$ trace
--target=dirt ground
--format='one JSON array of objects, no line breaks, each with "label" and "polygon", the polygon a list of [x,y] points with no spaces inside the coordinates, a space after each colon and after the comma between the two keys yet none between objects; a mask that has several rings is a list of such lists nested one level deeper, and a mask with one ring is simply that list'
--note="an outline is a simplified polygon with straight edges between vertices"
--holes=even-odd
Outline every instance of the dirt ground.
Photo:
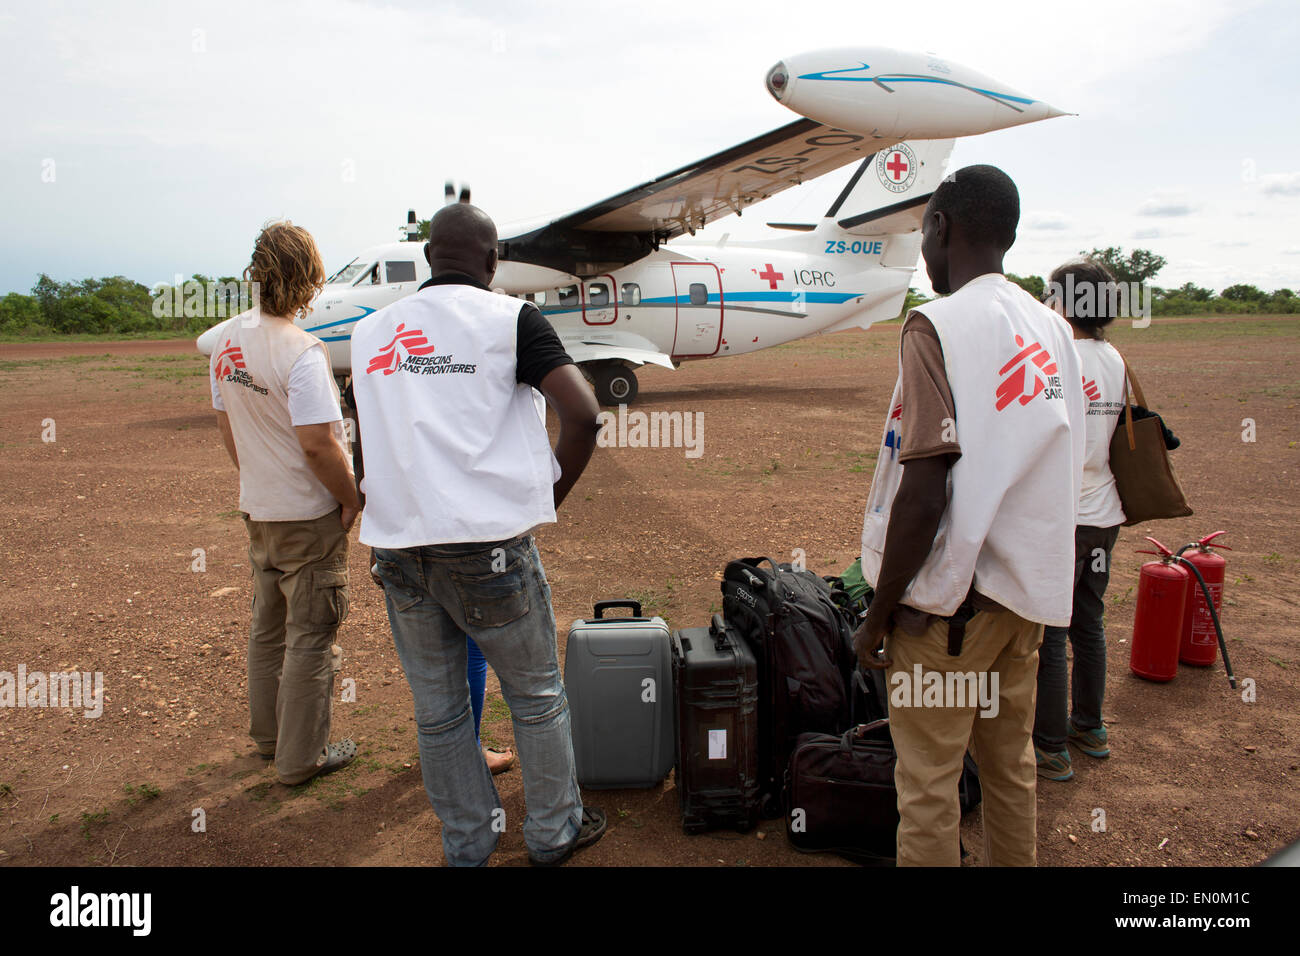
[{"label": "dirt ground", "polygon": [[[69,709],[0,707],[0,863],[91,865],[439,864],[439,825],[421,785],[410,696],[393,649],[381,596],[366,574],[366,548],[351,551],[353,613],[339,633],[357,702],[335,704],[335,737],[353,736],[362,756],[343,772],[294,789],[279,785],[246,738],[245,647],[251,591],[235,472],[223,452],[208,401],[205,364],[188,341],[0,346],[0,542],[0,670],[103,672],[106,702],[98,720]],[[1122,531],[1108,597],[1110,760],[1075,756],[1076,780],[1039,786],[1039,861],[1048,865],[1247,865],[1261,860],[1300,835],[1300,730],[1297,475],[1300,471],[1300,321],[1252,318],[1193,322],[1164,321],[1113,335],[1183,444],[1174,460],[1197,515]],[[896,367],[896,324],[804,341],[743,357],[642,371],[639,409],[705,413],[703,456],[690,460],[681,448],[601,448],[555,524],[538,534],[563,641],[569,623],[604,598],[635,597],[676,627],[703,625],[720,606],[719,572],[731,557],[764,554],[786,561],[798,547],[818,574],[842,570],[857,554],[862,511]],[[1143,533],[1175,546],[1222,528],[1230,545],[1224,623],[1236,674],[1255,681],[1255,702],[1230,689],[1222,669],[1181,667],[1171,683],[1149,683],[1128,672],[1129,645]],[[610,833],[570,865],[845,865],[833,856],[805,856],[791,849],[777,820],[752,834],[683,835],[672,777],[651,790],[588,792],[585,799],[609,812]],[[517,769],[497,779],[509,822],[493,864],[524,864],[522,783]],[[490,675],[484,740],[511,743],[510,717]],[[973,863],[982,854],[978,812],[962,825]]]}]

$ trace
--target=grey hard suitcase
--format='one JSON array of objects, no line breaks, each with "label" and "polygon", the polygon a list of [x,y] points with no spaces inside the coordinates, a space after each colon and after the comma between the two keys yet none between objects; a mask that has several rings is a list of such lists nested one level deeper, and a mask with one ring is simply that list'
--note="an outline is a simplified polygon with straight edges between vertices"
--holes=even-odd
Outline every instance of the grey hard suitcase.
[{"label": "grey hard suitcase", "polygon": [[[567,636],[564,680],[570,707],[573,744],[579,785],[588,789],[649,788],[662,782],[673,768],[675,753],[675,712],[668,626],[661,617],[643,618],[638,601],[601,601],[594,606],[594,618],[575,620]],[[605,618],[604,612],[612,608],[631,608],[631,617]]]}]

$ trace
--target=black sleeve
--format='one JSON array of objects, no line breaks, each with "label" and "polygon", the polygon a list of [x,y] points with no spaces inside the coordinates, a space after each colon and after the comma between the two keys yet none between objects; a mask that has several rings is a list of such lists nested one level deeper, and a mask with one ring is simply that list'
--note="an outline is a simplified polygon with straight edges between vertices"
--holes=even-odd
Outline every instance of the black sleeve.
[{"label": "black sleeve", "polygon": [[540,382],[554,369],[574,362],[565,350],[557,334],[549,322],[535,305],[526,302],[518,316],[516,351],[517,381],[540,389]]}]

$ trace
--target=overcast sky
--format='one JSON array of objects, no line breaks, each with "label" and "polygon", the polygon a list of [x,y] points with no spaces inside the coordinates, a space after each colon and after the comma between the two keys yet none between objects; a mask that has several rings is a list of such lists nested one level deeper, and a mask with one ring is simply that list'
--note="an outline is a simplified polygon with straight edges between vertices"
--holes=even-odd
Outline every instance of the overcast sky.
[{"label": "overcast sky", "polygon": [[[181,274],[239,274],[262,222],[286,216],[314,232],[331,272],[369,245],[393,239],[410,206],[427,218],[440,204],[444,179],[469,182],[476,201],[501,223],[563,213],[793,120],[762,85],[766,70],[783,56],[836,45],[883,45],[938,53],[1078,115],[958,141],[950,168],[984,161],[1004,168],[1021,187],[1023,221],[1007,269],[1040,275],[1079,250],[1109,245],[1150,248],[1170,261],[1156,281],[1165,287],[1192,281],[1218,288],[1238,282],[1300,290],[1300,84],[1294,68],[1300,25],[1295,3],[1091,0],[1066,4],[711,0],[627,4],[577,1],[472,3],[222,0],[218,2],[2,3],[0,8],[0,123],[6,143],[0,155],[0,292],[28,291],[41,271],[64,281],[119,273],[149,284]],[[764,220],[820,215],[850,172],[847,168],[708,228],[752,236]]]}]

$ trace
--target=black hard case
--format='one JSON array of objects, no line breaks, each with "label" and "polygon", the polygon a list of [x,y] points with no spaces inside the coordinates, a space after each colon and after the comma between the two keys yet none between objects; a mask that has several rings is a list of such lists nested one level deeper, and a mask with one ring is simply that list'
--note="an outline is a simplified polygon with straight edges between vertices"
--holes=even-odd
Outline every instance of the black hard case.
[{"label": "black hard case", "polygon": [[714,615],[710,628],[684,629],[673,633],[671,646],[674,689],[677,702],[677,742],[676,779],[684,831],[691,834],[730,826],[744,833],[757,825],[759,818],[758,741],[758,668],[753,652],[734,628],[726,627],[720,615]]}]

